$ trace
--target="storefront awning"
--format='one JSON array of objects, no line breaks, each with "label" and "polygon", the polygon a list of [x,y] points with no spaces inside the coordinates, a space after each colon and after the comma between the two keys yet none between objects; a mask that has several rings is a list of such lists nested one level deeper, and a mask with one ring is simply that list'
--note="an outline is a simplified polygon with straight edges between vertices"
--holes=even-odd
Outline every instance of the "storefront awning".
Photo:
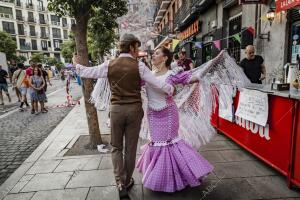
[{"label": "storefront awning", "polygon": [[166,37],[155,47],[154,51],[155,50],[160,47],[163,46],[164,46],[172,41],[172,39],[168,37]]},{"label": "storefront awning", "polygon": [[298,5],[300,5],[300,0],[277,0],[276,3],[276,12],[278,12],[285,11]]}]

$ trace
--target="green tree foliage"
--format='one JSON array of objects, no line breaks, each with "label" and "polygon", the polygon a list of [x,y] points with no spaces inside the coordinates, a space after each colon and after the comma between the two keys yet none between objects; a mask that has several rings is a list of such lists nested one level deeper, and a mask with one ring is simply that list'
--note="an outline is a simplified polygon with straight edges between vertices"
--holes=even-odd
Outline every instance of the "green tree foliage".
[{"label": "green tree foliage", "polygon": [[27,61],[27,58],[24,56],[17,56],[16,58],[16,62],[19,63],[23,63]]},{"label": "green tree foliage", "polygon": [[6,54],[7,61],[15,58],[15,55],[17,47],[16,41],[14,41],[10,34],[6,33],[7,32],[0,31],[0,52],[2,52]]},{"label": "green tree foliage", "polygon": [[68,40],[63,43],[62,43],[61,47],[61,51],[62,55],[65,59],[67,62],[71,62],[73,55],[74,54],[76,50],[76,46],[75,39],[73,35],[70,35]]},{"label": "green tree foliage", "polygon": [[34,62],[37,63],[44,63],[45,61],[44,55],[41,53],[36,53],[32,55],[30,59]]}]

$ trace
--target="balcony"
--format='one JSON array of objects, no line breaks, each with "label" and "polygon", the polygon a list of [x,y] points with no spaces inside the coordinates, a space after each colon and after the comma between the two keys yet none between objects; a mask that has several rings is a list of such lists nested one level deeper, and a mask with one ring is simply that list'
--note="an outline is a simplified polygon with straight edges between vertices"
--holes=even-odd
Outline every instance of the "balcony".
[{"label": "balcony", "polygon": [[18,32],[19,36],[21,36],[25,37],[27,34],[27,32],[23,30],[19,30]]},{"label": "balcony", "polygon": [[24,44],[26,45],[20,45],[20,49],[23,50],[31,50],[31,44],[29,43]]},{"label": "balcony", "polygon": [[15,35],[16,34],[15,29],[6,29],[2,30],[10,34]]},{"label": "balcony", "polygon": [[27,19],[28,23],[36,23],[36,19],[31,17],[28,17],[28,21]]},{"label": "balcony", "polygon": [[38,11],[41,12],[46,12],[47,10],[47,8],[43,6],[38,5],[37,8]]},{"label": "balcony", "polygon": [[60,39],[62,38],[62,36],[58,34],[53,34],[53,38]]},{"label": "balcony", "polygon": [[156,24],[160,22],[168,8],[170,3],[171,3],[171,0],[158,0],[157,3],[157,9],[156,9],[153,17],[155,20],[154,19],[154,24]]},{"label": "balcony", "polygon": [[0,2],[9,3],[14,3],[14,0],[0,0]]},{"label": "balcony", "polygon": [[238,0],[224,0],[224,6],[222,7],[226,8],[230,7],[238,3]]},{"label": "balcony", "polygon": [[41,38],[46,39],[48,39],[49,38],[49,34],[41,32]]},{"label": "balcony", "polygon": [[48,47],[42,47],[43,52],[44,51],[48,51]]},{"label": "balcony", "polygon": [[19,15],[16,15],[16,20],[19,21],[24,21],[24,17]]},{"label": "balcony", "polygon": [[65,28],[69,28],[71,26],[67,23],[64,24],[63,22],[62,27]]},{"label": "balcony", "polygon": [[0,18],[13,19],[13,15],[11,14],[0,13]]},{"label": "balcony", "polygon": [[38,35],[39,34],[35,31],[30,31],[30,36],[33,37],[37,37]]},{"label": "balcony", "polygon": [[34,10],[34,5],[32,4],[26,4],[26,8],[30,10]]},{"label": "balcony", "polygon": [[40,25],[48,25],[48,20],[42,19],[39,20]]},{"label": "balcony", "polygon": [[61,23],[57,21],[51,21],[51,24],[55,26],[61,26]]}]

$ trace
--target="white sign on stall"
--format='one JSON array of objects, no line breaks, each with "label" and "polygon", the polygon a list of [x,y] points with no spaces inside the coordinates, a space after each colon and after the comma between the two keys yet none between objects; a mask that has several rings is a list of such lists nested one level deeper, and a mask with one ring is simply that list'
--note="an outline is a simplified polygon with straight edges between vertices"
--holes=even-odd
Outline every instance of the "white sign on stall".
[{"label": "white sign on stall", "polygon": [[248,120],[254,123],[265,127],[267,123],[268,117],[268,97],[267,93],[259,92],[261,91],[244,89],[240,92],[239,102],[237,110],[235,114],[237,116],[243,119]]}]

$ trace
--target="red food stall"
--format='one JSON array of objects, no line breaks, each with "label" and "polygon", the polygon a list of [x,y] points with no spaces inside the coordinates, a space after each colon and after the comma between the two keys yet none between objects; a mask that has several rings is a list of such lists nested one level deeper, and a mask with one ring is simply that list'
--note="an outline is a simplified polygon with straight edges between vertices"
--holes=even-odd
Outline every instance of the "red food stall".
[{"label": "red food stall", "polygon": [[[288,177],[288,183],[290,187],[293,184],[300,187],[300,122],[299,124],[300,116],[300,109],[298,105],[300,97],[300,93],[293,96],[288,92],[277,92],[271,91],[268,95],[269,107],[267,125],[264,127],[254,123],[235,116],[234,122],[229,121],[220,117],[219,116],[218,109],[215,109],[211,119],[211,124],[219,131],[231,139],[236,143],[284,175]],[[239,99],[239,91],[233,101],[233,106],[234,110],[237,110]]]}]

